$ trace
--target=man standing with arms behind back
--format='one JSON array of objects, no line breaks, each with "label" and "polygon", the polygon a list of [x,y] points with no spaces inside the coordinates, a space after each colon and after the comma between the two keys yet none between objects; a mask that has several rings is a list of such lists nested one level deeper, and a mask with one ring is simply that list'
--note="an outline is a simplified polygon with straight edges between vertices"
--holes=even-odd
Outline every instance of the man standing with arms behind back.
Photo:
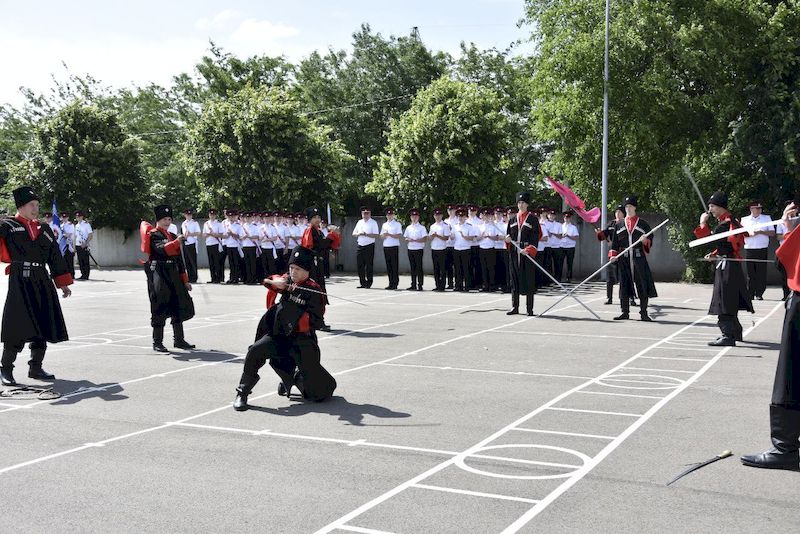
[{"label": "man standing with arms behind back", "polygon": [[[750,231],[745,235],[745,259],[760,261],[747,262],[748,288],[751,299],[763,300],[763,295],[766,289],[767,263],[763,263],[767,258],[770,237],[776,235],[773,228],[769,227]],[[741,225],[746,228],[762,222],[767,222],[771,220],[769,216],[763,214],[761,201],[753,201],[748,204],[750,215],[742,218]]]},{"label": "man standing with arms behind back", "polygon": [[361,211],[362,219],[358,221],[352,233],[352,235],[357,237],[358,248],[357,251],[357,265],[360,283],[359,288],[370,288],[373,283],[373,266],[375,245],[375,241],[379,234],[379,230],[376,222],[371,217],[371,209],[367,207],[361,207]]},{"label": "man standing with arms behind back", "polygon": [[68,270],[74,279],[75,273],[74,265],[75,249],[75,227],[72,223],[67,212],[60,213],[61,221],[61,227],[64,239],[66,242],[66,247],[64,251],[64,257]]},{"label": "man standing with arms behind back", "polygon": [[79,266],[81,273],[80,280],[88,280],[90,275],[90,243],[93,238],[93,230],[90,224],[85,219],[85,214],[81,211],[77,211],[75,214],[77,221],[75,229],[75,245],[77,252]]}]

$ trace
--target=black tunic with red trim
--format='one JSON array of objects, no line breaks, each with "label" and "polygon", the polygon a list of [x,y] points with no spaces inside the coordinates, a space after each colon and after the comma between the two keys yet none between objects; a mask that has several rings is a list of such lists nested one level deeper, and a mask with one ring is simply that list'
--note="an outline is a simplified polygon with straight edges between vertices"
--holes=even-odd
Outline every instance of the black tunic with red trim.
[{"label": "black tunic with red trim", "polygon": [[[732,261],[719,261],[716,265],[712,298],[708,314],[721,315],[736,315],[739,310],[754,311],[747,287],[744,271],[740,262]],[[711,253],[721,258],[741,259],[740,252],[745,244],[743,234],[738,234],[716,242],[719,246]],[[727,213],[721,216],[719,223],[712,232],[709,226],[696,227],[693,234],[698,238],[726,232],[732,229],[741,228],[740,224]]]},{"label": "black tunic with red trim", "polygon": [[[5,218],[0,221],[0,256],[5,263],[10,263],[5,272],[9,275],[8,291],[2,321],[2,342],[17,346],[38,337],[54,344],[69,339],[56,289],[72,284],[73,280],[61,253],[52,230],[48,225],[18,216],[14,218]],[[49,267],[49,274],[45,266]]]},{"label": "black tunic with red trim", "polygon": [[[325,287],[324,265],[323,261],[324,257],[329,251],[331,247],[331,240],[325,237],[319,228],[313,226],[309,226],[305,230],[301,240],[301,246],[312,250],[314,254],[314,266],[310,273],[310,278],[314,280],[320,287],[322,292],[326,292]],[[327,304],[330,303],[325,295],[322,300]]]},{"label": "black tunic with red trim", "polygon": [[782,331],[781,344],[773,387],[771,403],[800,411],[800,232],[795,228],[786,235],[785,239],[776,252],[776,256],[785,267],[787,274],[787,283],[792,292],[786,304],[786,312]]},{"label": "black tunic with red trim", "polygon": [[[646,297],[653,298],[658,296],[647,258],[654,236],[650,235],[627,252],[616,261],[618,268],[617,274],[620,287],[625,286],[629,295],[637,295],[641,298],[642,294],[646,292]],[[609,252],[609,257],[617,256],[644,235],[651,231],[651,226],[644,220],[635,215],[634,217],[627,217],[623,220],[614,224],[611,237],[611,248]]]},{"label": "black tunic with red trim", "polygon": [[[531,257],[535,257],[537,251],[536,247],[542,236],[539,220],[529,212],[523,214],[519,213],[510,217],[507,228],[507,235],[523,249],[527,249]],[[510,281],[513,292],[521,294],[535,294],[537,289],[536,284],[536,266],[522,255],[517,248],[510,244],[505,245],[509,252]]]},{"label": "black tunic with red trim", "polygon": [[142,250],[150,255],[144,265],[147,278],[148,294],[150,301],[153,326],[163,325],[163,319],[170,317],[173,323],[186,321],[192,318],[195,313],[193,301],[185,285],[188,281],[188,276],[181,253],[181,244],[176,235],[159,228],[148,228],[142,236]]}]

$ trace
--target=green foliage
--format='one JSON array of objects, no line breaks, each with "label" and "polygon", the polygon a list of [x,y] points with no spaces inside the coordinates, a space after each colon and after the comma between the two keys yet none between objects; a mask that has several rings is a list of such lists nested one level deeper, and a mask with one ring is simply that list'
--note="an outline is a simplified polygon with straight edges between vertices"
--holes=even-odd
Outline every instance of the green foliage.
[{"label": "green foliage", "polygon": [[374,180],[367,185],[367,192],[376,194],[384,203],[393,205],[402,211],[414,207],[430,209],[448,202],[477,202],[484,204],[506,201],[519,186],[520,176],[509,159],[510,144],[506,132],[508,121],[502,112],[502,102],[494,91],[472,84],[441,78],[417,94],[410,109],[399,118],[392,121],[387,147],[380,157]]},{"label": "green foliage", "polygon": [[128,229],[135,227],[146,210],[147,185],[141,178],[140,158],[137,142],[126,135],[114,113],[76,101],[65,106],[48,119],[42,121],[35,127],[35,137],[29,158],[12,168],[8,189],[23,184],[30,184],[38,191],[47,209],[55,196],[60,209],[82,209],[94,225]]},{"label": "green foliage", "polygon": [[330,130],[319,125],[302,113],[299,104],[283,90],[264,86],[253,88],[248,86],[225,99],[208,102],[198,122],[190,130],[183,155],[184,163],[201,190],[200,200],[202,207],[237,205],[244,208],[261,209],[274,206],[298,209],[328,201],[341,178],[343,168],[350,157],[340,142],[331,139]]}]

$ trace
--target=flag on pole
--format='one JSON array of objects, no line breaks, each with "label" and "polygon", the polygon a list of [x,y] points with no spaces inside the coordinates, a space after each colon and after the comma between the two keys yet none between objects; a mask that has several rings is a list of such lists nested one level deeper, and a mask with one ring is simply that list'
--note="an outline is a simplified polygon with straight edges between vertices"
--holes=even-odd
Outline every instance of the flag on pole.
[{"label": "flag on pole", "polygon": [[61,254],[64,255],[68,245],[67,241],[61,228],[61,223],[58,212],[56,199],[54,197],[52,205],[52,213],[53,223],[59,230],[58,243]]},{"label": "flag on pole", "polygon": [[545,178],[549,184],[575,212],[579,216],[584,220],[592,224],[596,223],[601,217],[600,209],[596,207],[587,211],[584,202],[568,187],[554,180],[550,177]]}]

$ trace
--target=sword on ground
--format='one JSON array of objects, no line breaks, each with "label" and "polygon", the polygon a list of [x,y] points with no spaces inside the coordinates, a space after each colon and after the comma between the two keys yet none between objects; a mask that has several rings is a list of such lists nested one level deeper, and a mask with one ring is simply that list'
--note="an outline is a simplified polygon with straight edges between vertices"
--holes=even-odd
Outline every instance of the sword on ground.
[{"label": "sword on ground", "polygon": [[[588,277],[584,280],[575,286],[565,295],[539,315],[542,316],[557,305],[567,297],[573,295],[571,294],[594,277],[614,262],[608,261]],[[618,257],[622,256],[644,240],[646,238],[651,235],[657,230],[669,222],[668,218],[648,232],[644,234],[633,243],[617,255]]]},{"label": "sword on ground", "polygon": [[667,487],[681,478],[697,470],[710,464],[728,457],[732,456],[732,452],[730,450],[726,450],[712,458],[702,462],[697,463],[692,465],[670,481],[666,483]]},{"label": "sword on ground", "polygon": [[[367,305],[361,302],[330,294],[320,291],[305,287],[299,286],[294,286],[295,288],[329,297],[335,298],[356,304],[367,307]],[[274,281],[270,279],[264,279],[264,283],[265,282],[270,285],[276,285]],[[287,288],[292,285],[291,284],[287,284]]]}]

